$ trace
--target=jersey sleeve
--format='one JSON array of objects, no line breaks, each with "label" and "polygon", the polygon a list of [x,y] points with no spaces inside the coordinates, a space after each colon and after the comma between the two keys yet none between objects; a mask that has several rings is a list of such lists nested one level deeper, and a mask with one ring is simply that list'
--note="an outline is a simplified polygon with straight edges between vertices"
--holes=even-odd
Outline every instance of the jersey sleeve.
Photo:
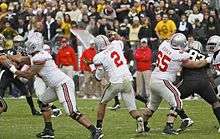
[{"label": "jersey sleeve", "polygon": [[100,54],[96,54],[93,59],[93,64],[97,66],[102,64],[102,59]]}]

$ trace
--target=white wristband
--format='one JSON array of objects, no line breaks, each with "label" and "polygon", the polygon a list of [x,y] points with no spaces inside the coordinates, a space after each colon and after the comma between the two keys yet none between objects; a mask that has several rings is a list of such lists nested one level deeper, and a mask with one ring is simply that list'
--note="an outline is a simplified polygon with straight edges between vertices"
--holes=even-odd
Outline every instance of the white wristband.
[{"label": "white wristband", "polygon": [[15,74],[17,70],[15,66],[13,64],[9,69],[11,72]]}]

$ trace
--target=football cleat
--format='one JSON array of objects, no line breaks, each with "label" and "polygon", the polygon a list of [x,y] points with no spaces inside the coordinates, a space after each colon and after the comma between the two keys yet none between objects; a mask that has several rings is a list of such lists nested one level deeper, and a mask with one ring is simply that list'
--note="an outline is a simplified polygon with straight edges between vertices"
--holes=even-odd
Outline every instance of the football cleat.
[{"label": "football cleat", "polygon": [[102,129],[100,128],[96,128],[96,130],[93,134],[92,132],[91,139],[102,139],[104,135],[102,132]]},{"label": "football cleat", "polygon": [[112,110],[116,110],[115,111],[119,109],[120,109],[120,104],[115,103],[113,106],[114,107],[109,108]]},{"label": "football cleat", "polygon": [[169,126],[165,126],[165,127],[162,134],[167,135],[178,135],[179,134],[174,128]]},{"label": "football cleat", "polygon": [[181,124],[179,128],[178,127],[177,132],[179,132],[183,131],[187,128],[193,125],[194,122],[189,118],[184,118],[186,119],[183,119]]},{"label": "football cleat", "polygon": [[145,132],[145,128],[144,121],[142,117],[138,117],[140,118],[137,118],[137,127],[136,132],[139,133]]},{"label": "football cleat", "polygon": [[42,132],[37,134],[36,136],[37,138],[46,139],[53,139],[54,137],[54,130],[50,129],[44,129]]},{"label": "football cleat", "polygon": [[52,117],[60,117],[58,116],[62,115],[62,113],[61,109],[55,108],[57,109],[53,109],[52,112],[51,118]]}]

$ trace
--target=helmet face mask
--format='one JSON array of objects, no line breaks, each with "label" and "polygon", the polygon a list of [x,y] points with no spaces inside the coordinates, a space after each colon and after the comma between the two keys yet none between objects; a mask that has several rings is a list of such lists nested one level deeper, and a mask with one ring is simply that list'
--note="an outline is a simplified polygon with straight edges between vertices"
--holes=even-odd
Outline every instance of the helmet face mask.
[{"label": "helmet face mask", "polygon": [[211,37],[210,37],[207,43],[206,48],[206,49],[208,53],[212,53],[216,52],[220,50],[220,36],[215,35]]}]

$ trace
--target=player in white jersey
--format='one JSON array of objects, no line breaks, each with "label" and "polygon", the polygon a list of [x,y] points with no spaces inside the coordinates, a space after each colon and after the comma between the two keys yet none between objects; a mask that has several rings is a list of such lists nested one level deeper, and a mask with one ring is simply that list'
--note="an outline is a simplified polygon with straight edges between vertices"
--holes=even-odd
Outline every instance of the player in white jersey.
[{"label": "player in white jersey", "polygon": [[162,100],[163,99],[164,99],[168,102],[171,107],[169,114],[168,113],[167,123],[163,131],[164,134],[178,134],[174,129],[173,127],[174,121],[177,116],[177,115],[182,109],[182,102],[180,98],[180,93],[176,87],[174,86],[172,82],[174,82],[176,77],[177,72],[184,66],[190,68],[199,68],[205,66],[206,64],[211,62],[211,57],[207,58],[207,60],[193,61],[189,60],[190,56],[189,54],[185,52],[186,46],[186,38],[183,34],[179,33],[175,33],[170,40],[166,40],[159,46],[157,60],[157,65],[152,73],[150,86],[151,88],[150,101],[147,107],[144,111],[145,119],[146,124],[148,120],[158,108]]},{"label": "player in white jersey", "polygon": [[103,35],[98,35],[95,39],[95,43],[99,53],[97,53],[93,60],[93,64],[96,66],[99,66],[96,71],[95,75],[98,80],[101,80],[104,71],[107,72],[109,78],[109,82],[110,82],[108,86],[105,90],[98,107],[97,114],[97,128],[102,128],[102,123],[104,118],[106,106],[108,102],[114,98],[118,93],[119,92],[121,92],[121,95],[130,114],[133,118],[137,120],[138,131],[143,133],[144,129],[144,126],[143,119],[140,112],[138,112],[136,107],[135,100],[134,91],[132,85],[132,81],[133,79],[131,74],[126,63],[127,62],[123,54],[123,45],[119,42],[118,44],[114,43],[114,45],[110,45],[110,43],[107,37]]},{"label": "player in white jersey", "polygon": [[52,127],[51,116],[51,112],[49,104],[50,103],[58,99],[60,103],[64,106],[64,109],[69,116],[91,131],[92,135],[92,139],[99,139],[103,136],[99,129],[98,129],[82,114],[78,110],[76,105],[75,90],[74,83],[71,78],[70,78],[58,68],[51,56],[47,51],[42,50],[43,44],[43,40],[41,35],[36,33],[37,34],[33,34],[32,40],[28,40],[26,44],[28,50],[32,57],[14,57],[13,60],[19,62],[23,61],[28,63],[29,65],[31,61],[31,66],[29,70],[25,71],[20,71],[16,69],[14,65],[11,65],[10,70],[18,76],[24,77],[29,79],[36,75],[42,78],[48,88],[44,92],[39,99],[39,103],[43,116],[45,124],[45,127],[42,133],[37,134],[37,137],[42,138],[54,138],[54,131]]},{"label": "player in white jersey", "polygon": [[[214,81],[215,81],[215,85],[217,86],[217,97],[220,101],[220,36],[215,35],[211,37],[208,40],[206,48],[210,55],[213,55],[213,65],[216,72],[216,76],[217,76]],[[212,106],[215,107],[214,112],[217,118],[219,123],[220,123],[220,108],[219,103],[215,104],[218,106]],[[219,134],[220,132],[220,127],[218,130]]]}]

